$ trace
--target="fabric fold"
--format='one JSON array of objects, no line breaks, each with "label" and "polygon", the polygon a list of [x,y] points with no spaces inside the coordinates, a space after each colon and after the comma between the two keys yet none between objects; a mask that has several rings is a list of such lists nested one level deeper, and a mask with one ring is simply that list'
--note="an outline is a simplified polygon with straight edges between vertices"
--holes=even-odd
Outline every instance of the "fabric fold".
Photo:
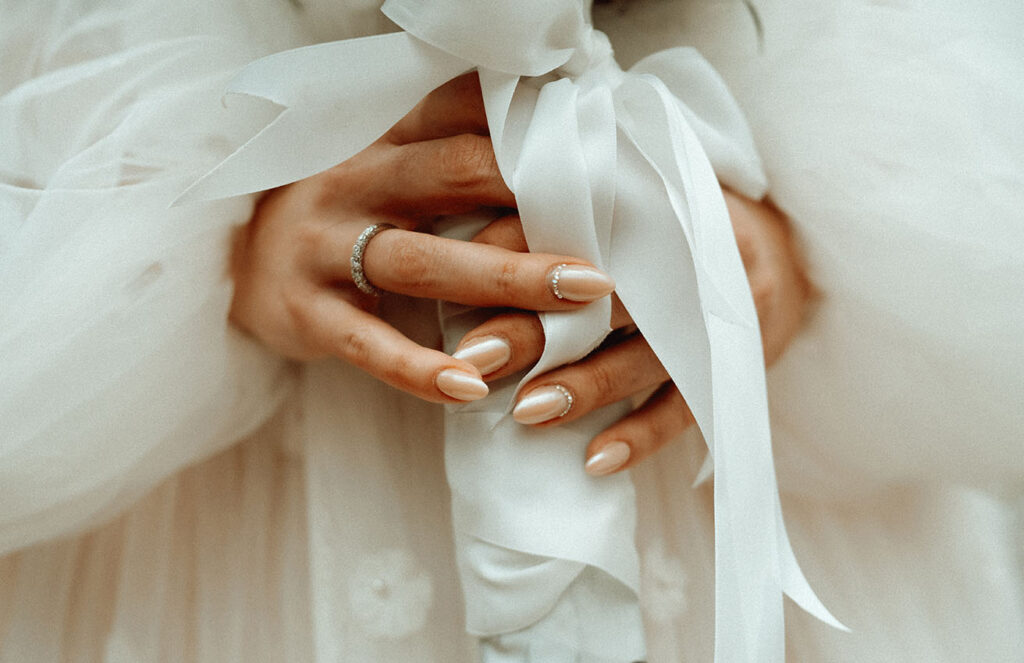
[{"label": "fabric fold", "polygon": [[[805,609],[834,625],[839,625],[815,598],[793,557],[779,513],[768,421],[763,359],[757,318],[717,176],[752,196],[763,193],[765,179],[743,118],[721,80],[694,51],[675,49],[652,56],[627,73],[618,69],[606,37],[589,26],[580,0],[519,3],[389,0],[382,9],[405,33],[323,45],[266,58],[238,77],[234,89],[288,106],[277,119],[188,192],[185,199],[234,195],[292,181],[339,163],[379,136],[431,89],[468,69],[478,69],[498,166],[515,195],[530,249],[577,255],[611,271],[624,304],[687,400],[714,458],[716,551],[716,661],[783,661],[782,593],[798,597]],[[510,383],[487,398],[491,405],[451,411],[446,452],[456,531],[470,540],[483,540],[527,554],[567,559],[607,571],[633,589],[639,569],[632,541],[633,494],[617,480],[566,479],[579,469],[583,447],[602,419],[589,416],[573,442],[557,446],[554,431],[529,431],[505,416],[517,386]],[[587,355],[608,333],[609,298],[576,311],[542,315],[547,340],[543,357],[523,379]],[[608,523],[593,523],[584,512],[558,512],[564,501],[619,515]],[[569,486],[570,493],[521,490],[542,476]],[[463,577],[465,593],[494,590],[478,578],[484,564]],[[589,526],[587,541],[565,539],[572,520]],[[532,507],[548,515],[539,522],[560,527],[531,525]],[[457,324],[445,329],[449,345],[461,334]],[[316,122],[332,113],[343,118],[325,127]],[[488,411],[486,426],[480,424],[480,407]],[[510,489],[496,492],[492,480]]]},{"label": "fabric fold", "polygon": [[308,177],[344,161],[380,137],[431,90],[473,67],[470,63],[435,48],[404,32],[319,44],[273,54],[251,64],[230,81],[225,92],[229,95],[245,95],[261,98],[283,107],[279,115],[255,136],[181,194],[175,205],[262,191]]}]

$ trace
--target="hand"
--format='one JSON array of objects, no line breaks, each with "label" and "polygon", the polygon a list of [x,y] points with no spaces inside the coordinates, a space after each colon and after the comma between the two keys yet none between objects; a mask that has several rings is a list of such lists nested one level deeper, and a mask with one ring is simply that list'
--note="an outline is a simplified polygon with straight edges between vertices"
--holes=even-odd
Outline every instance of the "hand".
[{"label": "hand", "polygon": [[[531,310],[564,310],[578,307],[613,290],[611,279],[580,259],[565,256],[520,253],[497,246],[438,238],[415,230],[428,229],[435,217],[487,208],[511,208],[516,202],[498,172],[490,141],[477,76],[471,73],[436,89],[383,137],[352,158],[323,173],[267,193],[259,203],[250,222],[240,232],[233,251],[232,272],[236,285],[229,319],[282,355],[301,360],[334,355],[396,387],[432,402],[453,402],[479,399],[489,391],[474,364],[416,344],[375,315],[376,299],[360,292],[352,282],[349,263],[354,242],[366,227],[383,221],[398,227],[378,234],[367,244],[363,261],[365,277],[379,289],[407,295],[448,300],[469,305],[512,307]],[[585,286],[574,301],[556,299],[549,286],[551,270],[563,262],[588,268]]]},{"label": "hand", "polygon": [[[512,415],[521,423],[540,426],[554,426],[577,419],[597,408],[654,389],[642,406],[595,437],[587,448],[586,472],[599,476],[629,468],[651,454],[695,422],[684,400],[642,335],[628,331],[632,321],[619,300],[614,298],[611,325],[616,330],[598,350],[577,363],[555,369],[530,381],[523,389]],[[777,360],[799,328],[809,293],[783,217],[769,204],[748,200],[725,190],[726,201],[759,316],[766,363]],[[545,338],[537,315],[526,312],[511,312],[497,316],[465,335],[453,356],[475,363],[488,382],[531,366],[540,357]],[[517,218],[509,217],[493,222],[473,240],[517,251],[528,250]],[[572,396],[571,408],[566,398],[566,392]]]}]

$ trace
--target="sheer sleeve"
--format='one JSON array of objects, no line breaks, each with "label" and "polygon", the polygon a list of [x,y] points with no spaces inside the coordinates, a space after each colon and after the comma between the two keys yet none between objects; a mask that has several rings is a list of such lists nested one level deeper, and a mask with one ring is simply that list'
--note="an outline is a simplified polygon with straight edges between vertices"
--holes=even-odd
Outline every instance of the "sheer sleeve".
[{"label": "sheer sleeve", "polygon": [[223,157],[245,134],[224,120],[219,96],[225,79],[266,44],[236,38],[242,28],[220,28],[189,18],[221,36],[189,35],[175,27],[172,14],[145,3],[100,2],[83,9],[66,2],[58,9],[22,4],[0,30],[3,53],[0,114],[0,367],[0,552],[78,530],[115,514],[167,475],[226,446],[252,431],[273,412],[293,381],[290,368],[229,327],[226,316],[232,292],[226,263],[233,231],[250,217],[252,198],[175,208],[170,204],[196,174]]}]

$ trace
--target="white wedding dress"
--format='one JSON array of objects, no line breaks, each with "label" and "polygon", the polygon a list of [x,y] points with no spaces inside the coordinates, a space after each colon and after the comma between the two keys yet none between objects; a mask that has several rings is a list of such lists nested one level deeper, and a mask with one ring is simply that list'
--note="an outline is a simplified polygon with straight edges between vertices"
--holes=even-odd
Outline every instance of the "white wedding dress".
[{"label": "white wedding dress", "polygon": [[[232,233],[251,213],[251,198],[169,210],[173,198],[248,136],[216,102],[229,75],[254,57],[302,44],[389,30],[375,2],[255,0],[173,3],[94,1],[0,3],[0,552],[0,661],[470,661],[477,655],[464,623],[451,539],[439,412],[331,360],[297,368],[273,357],[225,325],[230,290],[225,261]],[[1024,136],[1017,130],[1024,101],[1024,10],[1014,2],[761,1],[762,45],[742,2],[631,0],[598,6],[595,17],[625,66],[653,49],[694,43],[722,73],[747,113],[770,177],[772,199],[789,215],[819,294],[806,328],[769,375],[775,451],[785,513],[797,555],[821,599],[853,632],[834,631],[796,610],[787,614],[788,659],[795,661],[1019,661],[1024,641],[1018,550],[1012,513],[1000,500],[1024,480],[1024,346],[1024,258]],[[713,540],[709,487],[690,488],[704,451],[693,433],[636,469],[643,603],[650,662],[711,661],[713,638]],[[389,312],[414,338],[437,344],[432,305],[402,301]]]}]

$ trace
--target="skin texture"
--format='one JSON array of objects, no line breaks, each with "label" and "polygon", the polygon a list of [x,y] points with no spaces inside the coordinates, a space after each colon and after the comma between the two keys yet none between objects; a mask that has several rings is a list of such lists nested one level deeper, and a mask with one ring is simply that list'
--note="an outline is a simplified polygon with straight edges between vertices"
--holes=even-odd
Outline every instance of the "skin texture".
[{"label": "skin texture", "polygon": [[[550,290],[550,273],[557,264],[589,265],[574,257],[529,253],[514,206],[516,202],[500,176],[489,141],[478,79],[469,73],[435,90],[381,139],[344,163],[314,177],[266,193],[249,223],[239,231],[232,258],[235,291],[230,320],[282,355],[300,361],[333,355],[404,391],[433,402],[458,402],[438,387],[438,375],[449,368],[473,379],[482,378],[474,364],[414,343],[375,315],[376,300],[360,293],[350,281],[349,258],[355,238],[370,224],[388,222],[399,228],[379,233],[365,249],[364,272],[371,283],[386,291],[495,309],[496,316],[465,336],[460,349],[489,336],[505,340],[511,349],[508,362],[482,377],[489,382],[521,370],[538,360],[543,347],[543,332],[535,311],[568,310],[588,304],[557,299]],[[574,420],[601,406],[637,394],[654,391],[641,407],[598,435],[587,449],[588,460],[614,442],[626,442],[631,453],[620,467],[602,469],[601,474],[628,468],[660,448],[694,421],[686,404],[643,338],[630,328],[632,321],[616,297],[613,308],[613,336],[589,357],[536,378],[522,392],[559,383],[574,395],[574,405],[565,416],[534,425],[551,426]],[[809,291],[782,215],[769,205],[724,192],[761,321],[767,363],[777,359],[799,327]],[[427,235],[435,218],[481,209],[508,210],[469,243]]]}]

